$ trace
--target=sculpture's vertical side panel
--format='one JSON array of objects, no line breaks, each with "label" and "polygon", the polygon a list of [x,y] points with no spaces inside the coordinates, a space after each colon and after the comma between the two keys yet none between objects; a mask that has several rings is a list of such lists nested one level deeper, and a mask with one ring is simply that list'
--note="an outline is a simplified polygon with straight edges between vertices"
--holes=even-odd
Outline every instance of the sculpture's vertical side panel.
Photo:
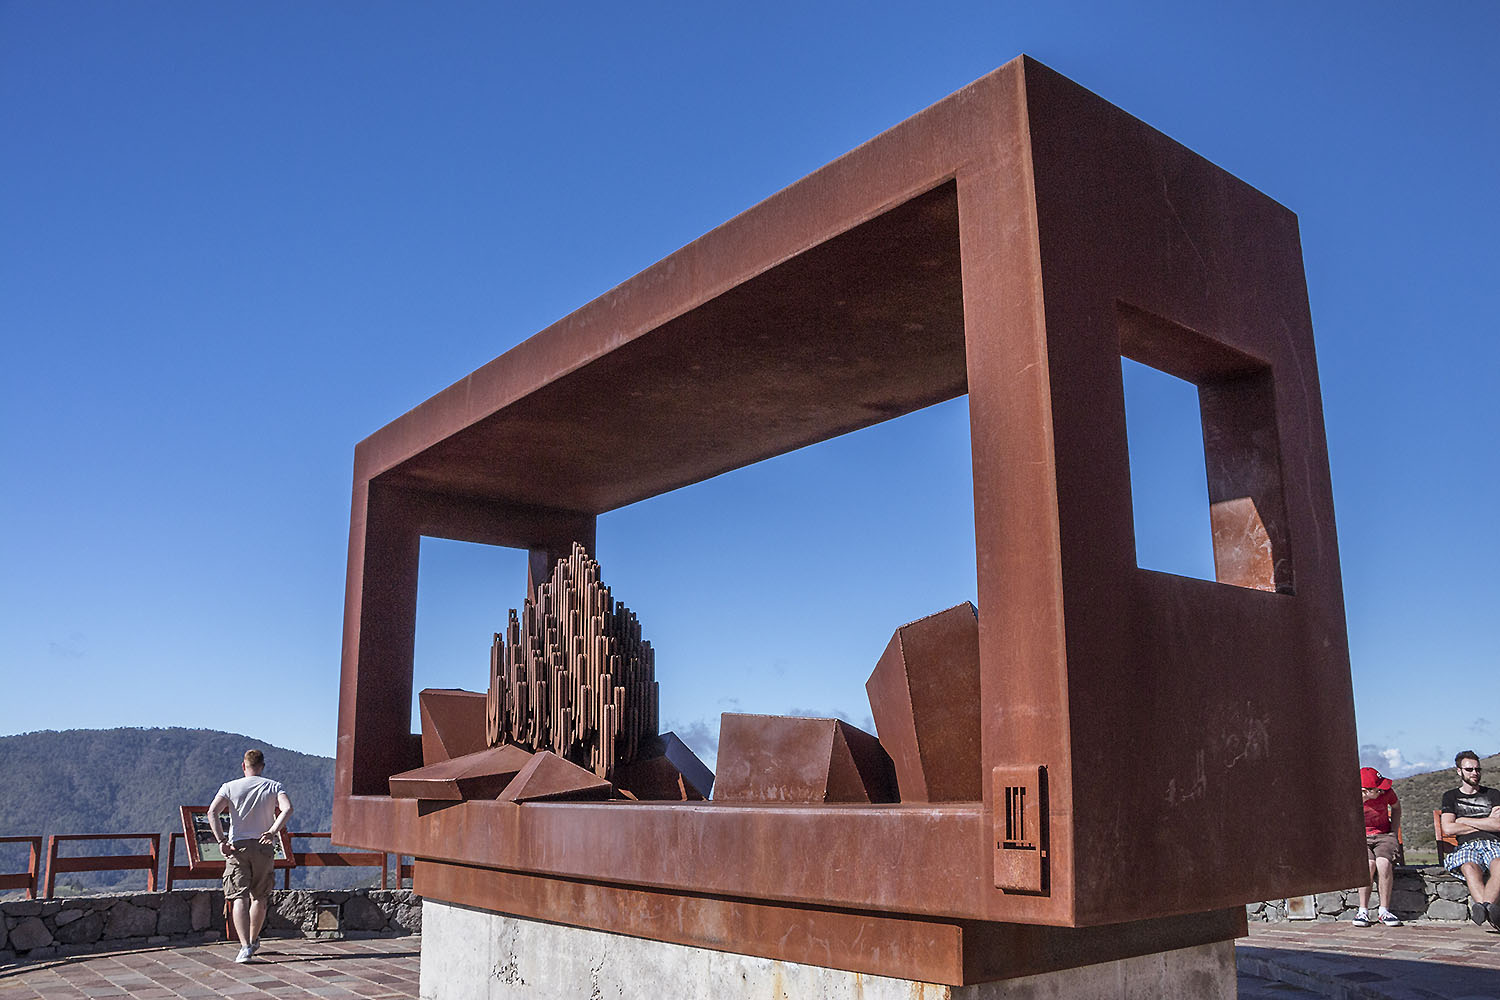
[{"label": "sculpture's vertical side panel", "polygon": [[[1044,67],[1028,61],[1026,76],[1050,370],[1071,739],[1078,923],[1093,924],[1139,917],[1147,893],[1154,913],[1184,912],[1286,894],[1291,883],[1310,891],[1356,884],[1364,875],[1358,841],[1358,804],[1348,786],[1357,763],[1347,648],[1315,358],[1295,217],[1286,209],[1161,134]],[[1120,357],[1129,356],[1198,384],[1219,580],[1199,580],[1137,568]]]},{"label": "sculpture's vertical side panel", "polygon": [[357,654],[360,638],[361,583],[364,571],[364,547],[368,500],[368,482],[359,475],[357,462],[351,501],[350,534],[346,573],[346,593],[342,637],[333,819],[336,827],[343,823],[342,808],[353,789],[353,758],[357,681]]},{"label": "sculpture's vertical side panel", "polygon": [[365,494],[363,517],[351,531],[351,565],[346,606],[346,641],[341,689],[339,756],[339,791],[359,795],[386,795],[388,775],[421,765],[419,745],[409,732],[412,700],[412,674],[420,536],[405,494],[374,483],[362,483],[355,495]]},{"label": "sculpture's vertical side panel", "polygon": [[994,106],[996,143],[991,155],[958,175],[960,227],[973,468],[979,620],[981,731],[986,838],[976,869],[995,893],[996,809],[993,768],[1046,768],[1049,783],[1048,800],[1039,804],[1048,820],[1041,893],[1011,899],[1026,917],[1067,921],[1072,907],[1074,842],[1070,818],[1069,716],[1047,346],[1021,60],[995,76],[1008,88]]}]

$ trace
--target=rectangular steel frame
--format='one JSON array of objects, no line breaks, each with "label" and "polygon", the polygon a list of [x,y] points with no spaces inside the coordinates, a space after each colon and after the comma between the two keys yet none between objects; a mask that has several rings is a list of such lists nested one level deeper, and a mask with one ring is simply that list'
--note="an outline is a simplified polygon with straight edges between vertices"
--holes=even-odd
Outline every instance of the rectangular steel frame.
[{"label": "rectangular steel frame", "polygon": [[[418,856],[417,890],[510,912],[534,912],[566,881],[630,891],[907,920],[1096,927],[1149,920],[1158,947],[1199,943],[1173,917],[1363,881],[1357,801],[1347,790],[1357,764],[1349,664],[1325,438],[1297,221],[1287,209],[1086,90],[1023,56],[900,124],[704,236],[491,362],[358,444],[355,457],[333,829],[337,842]],[[875,806],[470,802],[434,811],[387,795],[387,777],[420,764],[419,738],[409,732],[418,544],[423,535],[526,548],[538,576],[576,540],[592,551],[597,514],[967,392],[970,406],[980,627],[982,802]],[[1147,363],[1199,385],[1218,582],[1142,570],[1136,564],[1120,358]],[[997,772],[1042,775],[1040,888],[1006,889]],[[628,906],[613,930],[676,939]],[[748,932],[741,950],[776,956],[776,937]],[[441,874],[456,865],[507,873],[489,882]],[[960,960],[947,981],[978,975]]]}]

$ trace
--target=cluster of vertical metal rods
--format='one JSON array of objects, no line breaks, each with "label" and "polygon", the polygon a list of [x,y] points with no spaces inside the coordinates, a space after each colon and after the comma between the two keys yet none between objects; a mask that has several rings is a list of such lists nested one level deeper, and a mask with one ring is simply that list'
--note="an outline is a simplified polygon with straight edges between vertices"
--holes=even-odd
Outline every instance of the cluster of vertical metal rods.
[{"label": "cluster of vertical metal rods", "polygon": [[512,608],[506,633],[494,635],[487,706],[489,745],[511,742],[532,750],[549,750],[610,779],[616,765],[635,759],[642,740],[658,733],[658,687],[654,677],[654,656],[649,642],[642,641],[639,620],[625,605],[615,603],[609,589],[600,583],[600,565],[576,542],[568,558],[557,561],[550,580],[537,587],[519,613]]}]

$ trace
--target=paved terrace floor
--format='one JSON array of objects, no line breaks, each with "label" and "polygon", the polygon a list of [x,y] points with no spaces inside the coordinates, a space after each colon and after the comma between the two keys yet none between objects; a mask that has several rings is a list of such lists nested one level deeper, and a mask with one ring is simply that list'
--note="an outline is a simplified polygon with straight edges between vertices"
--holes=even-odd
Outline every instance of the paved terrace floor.
[{"label": "paved terrace floor", "polygon": [[[419,937],[406,937],[340,942],[268,939],[256,960],[243,966],[232,963],[233,945],[219,944],[84,955],[0,968],[0,1000],[81,1000],[85,998],[131,997],[154,1000],[225,997],[248,1000],[265,997],[331,1000],[418,1000]],[[1310,997],[1334,997],[1340,1000],[1500,1000],[1500,936],[1468,925],[1417,924],[1399,928],[1354,928],[1345,922],[1252,925],[1250,937],[1238,943],[1239,1000],[1295,1000]]]},{"label": "paved terrace floor", "polygon": [[263,939],[262,948],[253,961],[239,966],[232,961],[238,946],[224,943],[93,954],[21,964],[0,970],[0,1000],[73,1000],[120,997],[160,1000],[167,998],[317,998],[321,1000],[414,1000],[418,997],[419,936],[336,942],[299,939]]}]

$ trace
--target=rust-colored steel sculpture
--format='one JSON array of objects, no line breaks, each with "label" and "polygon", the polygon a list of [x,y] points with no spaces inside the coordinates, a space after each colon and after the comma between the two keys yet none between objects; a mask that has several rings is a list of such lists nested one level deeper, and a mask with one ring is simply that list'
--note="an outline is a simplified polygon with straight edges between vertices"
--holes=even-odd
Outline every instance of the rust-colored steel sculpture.
[{"label": "rust-colored steel sculpture", "polygon": [[639,619],[601,583],[599,564],[576,542],[567,558],[558,560],[549,579],[528,596],[519,615],[512,609],[506,635],[496,634],[492,645],[488,708],[488,739],[491,746],[512,743],[586,765],[600,778],[610,778],[619,763],[634,760],[644,739],[657,735],[658,694],[651,643],[642,640]]},{"label": "rust-colored steel sculpture", "polygon": [[707,799],[713,790],[715,776],[674,733],[668,732],[644,741],[635,759],[616,768],[614,780],[618,790],[637,800],[667,800],[686,801]]},{"label": "rust-colored steel sculpture", "polygon": [[[1243,925],[1243,902],[1350,886],[1364,878],[1358,809],[1345,788],[1357,761],[1341,584],[1318,377],[1296,219],[1287,209],[1057,73],[1022,57],[853,150],[526,341],[360,443],[355,455],[334,822],[337,842],[417,856],[417,889],[432,898],[564,920],[588,894],[619,894],[595,919],[614,931],[798,960],[779,909],[845,943],[828,964],[961,984],[1024,965],[980,959],[977,942],[1039,942],[1062,964],[1177,947],[1230,937]],[[592,550],[598,514],[963,394],[968,393],[975,507],[979,756],[963,764],[974,800],[855,804],[466,801],[435,809],[389,795],[389,777],[421,765],[420,740],[409,731],[419,539],[423,534],[527,549],[538,581],[577,544]],[[1198,385],[1218,579],[1196,581],[1136,565],[1121,366],[1126,356]],[[940,935],[950,946],[909,965],[846,931],[848,913],[871,915],[889,939]],[[633,893],[681,903],[645,912]],[[702,919],[708,911],[743,915],[737,923]]]},{"label": "rust-colored steel sculpture", "polygon": [[453,689],[425,689],[418,695],[421,732],[422,762],[427,765],[481,751],[487,747],[486,730],[487,696],[482,693]]},{"label": "rust-colored steel sculpture", "polygon": [[827,803],[832,802],[897,802],[896,776],[889,757],[874,736],[838,719],[724,713],[721,718],[716,801],[729,802]]},{"label": "rust-colored steel sculpture", "polygon": [[564,800],[608,799],[614,790],[610,782],[546,750],[541,750],[532,756],[499,795],[500,800],[518,803]]},{"label": "rust-colored steel sculpture", "polygon": [[981,799],[980,740],[980,673],[977,610],[968,602],[897,628],[865,686],[880,742],[893,761],[902,802],[971,801]]},{"label": "rust-colored steel sculpture", "polygon": [[443,759],[416,769],[391,776],[389,784],[391,797],[438,801],[461,801],[471,799],[494,799],[501,795],[522,770],[533,760],[534,755],[514,745],[503,745],[452,758]]}]

